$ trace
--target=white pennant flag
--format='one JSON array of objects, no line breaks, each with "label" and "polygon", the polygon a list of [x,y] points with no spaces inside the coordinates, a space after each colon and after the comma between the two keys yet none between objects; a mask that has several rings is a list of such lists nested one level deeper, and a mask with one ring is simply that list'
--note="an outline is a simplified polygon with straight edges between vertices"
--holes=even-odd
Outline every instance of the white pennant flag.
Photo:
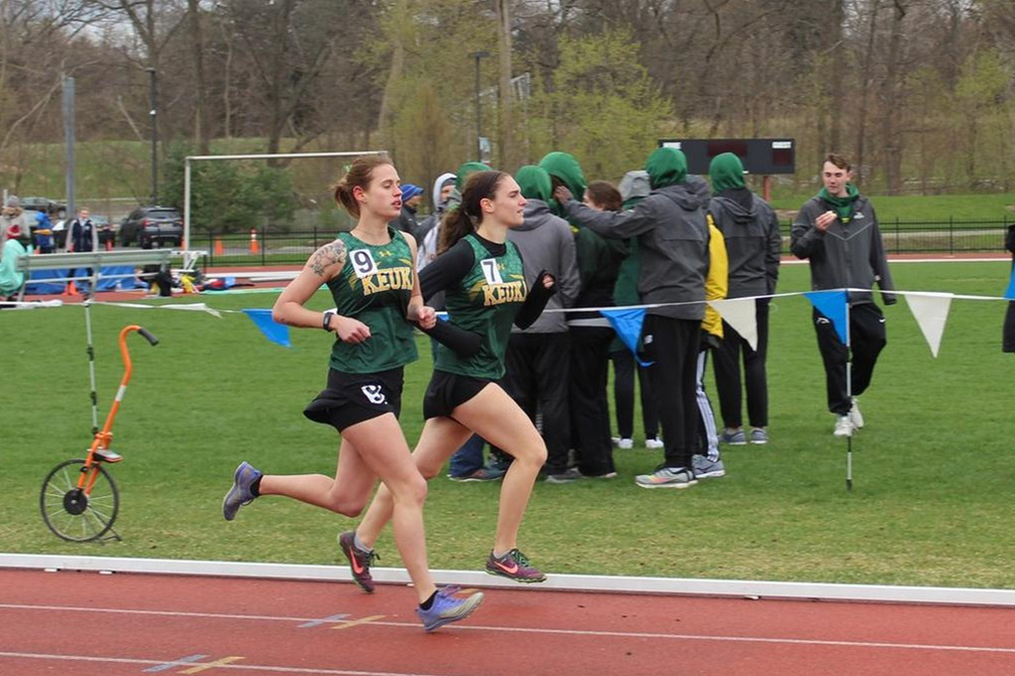
[{"label": "white pennant flag", "polygon": [[911,311],[927,341],[933,356],[937,357],[944,329],[948,316],[953,295],[949,293],[928,293],[909,293],[905,295],[906,300]]},{"label": "white pennant flag", "polygon": [[706,303],[717,311],[721,316],[750,346],[753,350],[757,350],[756,300],[752,298],[710,300]]}]

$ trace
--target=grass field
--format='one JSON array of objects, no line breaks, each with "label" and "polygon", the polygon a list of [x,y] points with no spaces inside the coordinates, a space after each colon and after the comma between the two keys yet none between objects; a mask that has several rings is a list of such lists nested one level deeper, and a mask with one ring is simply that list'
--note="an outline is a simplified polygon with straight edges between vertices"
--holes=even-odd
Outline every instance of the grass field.
[{"label": "grass field", "polygon": [[[823,375],[805,298],[778,298],[773,305],[769,364],[772,444],[731,448],[724,453],[729,475],[683,491],[645,491],[633,485],[633,475],[653,468],[661,454],[640,449],[617,452],[618,480],[536,486],[521,535],[521,547],[549,572],[1015,588],[1011,507],[1015,492],[1015,359],[999,352],[1004,303],[955,300],[938,360],[933,358],[904,302],[886,309],[890,341],[863,404],[867,427],[854,438],[856,490],[845,491],[845,443],[831,437],[832,417],[825,409]],[[244,458],[272,473],[334,472],[335,432],[304,420],[301,407],[324,385],[328,340],[321,331],[294,331],[292,350],[267,342],[244,315],[226,314],[222,320],[198,313],[96,307],[93,311],[101,410],[107,410],[121,373],[114,335],[128,322],[142,322],[163,341],[155,348],[134,340],[135,375],[114,431],[124,462],[111,468],[122,492],[119,543],[64,544],[46,529],[38,512],[38,491],[45,473],[60,461],[83,454],[91,425],[82,309],[74,308],[0,313],[4,365],[0,547],[8,552],[265,561],[334,564],[334,535],[353,521],[283,499],[265,498],[242,510],[235,523],[223,522],[219,505],[236,464]],[[499,484],[456,484],[441,477],[433,481],[426,513],[432,565],[437,568],[479,569],[492,542]],[[1008,281],[1009,263],[893,264],[898,288],[1000,296]],[[429,350],[423,348],[420,361],[408,368],[403,425],[410,443],[419,435],[421,394],[430,374]],[[220,310],[269,306],[272,295],[201,297]],[[779,291],[805,290],[807,266],[784,266]],[[400,565],[389,531],[378,545],[384,567]],[[320,293],[312,302],[320,308],[330,305]]]}]

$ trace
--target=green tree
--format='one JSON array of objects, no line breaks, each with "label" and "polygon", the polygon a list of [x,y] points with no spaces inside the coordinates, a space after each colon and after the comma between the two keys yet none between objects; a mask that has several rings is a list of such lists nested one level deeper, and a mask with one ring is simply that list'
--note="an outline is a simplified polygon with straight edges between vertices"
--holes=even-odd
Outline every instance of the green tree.
[{"label": "green tree", "polygon": [[[190,212],[192,232],[204,232],[229,233],[264,227],[274,231],[289,231],[296,204],[289,173],[286,169],[246,164],[235,161],[192,162],[191,169],[191,195]],[[188,146],[177,142],[171,146],[165,172],[164,200],[182,211],[184,207],[184,171],[185,157],[191,152]]]},{"label": "green tree", "polygon": [[545,90],[533,98],[529,121],[535,157],[552,150],[562,150],[576,155],[589,178],[618,179],[628,170],[642,167],[647,156],[656,145],[669,107],[639,59],[639,46],[627,29],[613,29],[599,34],[576,38],[565,37],[560,40],[560,62]]}]

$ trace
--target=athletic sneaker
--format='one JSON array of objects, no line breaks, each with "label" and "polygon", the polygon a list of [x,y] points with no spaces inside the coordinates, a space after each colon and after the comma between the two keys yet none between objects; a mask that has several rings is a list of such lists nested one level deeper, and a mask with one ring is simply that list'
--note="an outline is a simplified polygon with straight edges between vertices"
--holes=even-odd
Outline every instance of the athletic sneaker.
[{"label": "athletic sneaker", "polygon": [[547,473],[545,476],[545,482],[552,484],[560,484],[571,483],[582,478],[583,476],[577,468],[570,468],[561,472]]},{"label": "athletic sneaker", "polygon": [[724,465],[721,459],[711,460],[705,455],[694,455],[692,458],[693,471],[696,479],[718,478],[725,475],[725,470]]},{"label": "athletic sneaker", "polygon": [[366,553],[355,546],[355,534],[352,530],[338,534],[338,543],[340,547],[350,564],[353,580],[362,590],[368,593],[373,593],[375,586],[370,571],[373,561],[380,558],[373,549]]},{"label": "athletic sneaker", "polygon": [[864,420],[860,409],[858,399],[855,397],[851,397],[851,407],[849,415],[852,425],[854,429],[860,429],[864,427]]},{"label": "athletic sneaker", "polygon": [[486,572],[493,575],[498,575],[522,583],[536,583],[545,581],[546,577],[544,573],[532,566],[526,556],[516,548],[499,557],[495,557],[492,551],[486,562]]},{"label": "athletic sneaker", "polygon": [[465,598],[461,598],[454,595],[461,590],[458,586],[449,585],[437,591],[430,608],[426,610],[418,607],[416,611],[423,624],[425,631],[431,632],[446,624],[465,619],[479,606],[484,597],[483,592],[476,592]]},{"label": "athletic sneaker", "polygon": [[629,438],[615,437],[611,437],[612,444],[620,449],[624,450],[628,450],[633,448],[633,439]]},{"label": "athletic sneaker", "polygon": [[854,427],[850,415],[845,415],[837,416],[835,426],[833,432],[834,436],[841,437],[851,437],[853,433]]},{"label": "athletic sneaker", "polygon": [[645,444],[645,448],[651,450],[655,450],[664,448],[664,442],[661,440],[654,437],[646,438]]},{"label": "athletic sneaker", "polygon": [[506,470],[493,467],[482,467],[470,473],[463,475],[457,475],[449,474],[447,475],[450,480],[460,482],[483,482],[496,481],[502,479],[506,473]]},{"label": "athletic sneaker", "polygon": [[767,431],[763,428],[752,428],[750,435],[750,443],[755,444],[768,444],[768,438]]},{"label": "athletic sneaker", "polygon": [[223,499],[222,508],[224,518],[229,522],[234,519],[240,507],[250,504],[255,498],[251,490],[252,484],[262,476],[261,472],[245,461],[236,468],[234,475],[234,483]]},{"label": "athletic sneaker", "polygon": [[725,429],[720,435],[720,442],[730,445],[745,445],[747,442],[743,429],[733,430]]},{"label": "athletic sneaker", "polygon": [[651,474],[643,475],[639,475],[634,479],[637,485],[644,488],[676,488],[680,489],[695,485],[697,481],[693,472],[683,467],[675,468],[669,468],[664,466],[660,466]]},{"label": "athletic sneaker", "polygon": [[579,475],[581,478],[598,479],[602,479],[606,480],[613,479],[617,477],[617,471],[611,471],[601,474],[596,475],[583,473],[579,471]]}]

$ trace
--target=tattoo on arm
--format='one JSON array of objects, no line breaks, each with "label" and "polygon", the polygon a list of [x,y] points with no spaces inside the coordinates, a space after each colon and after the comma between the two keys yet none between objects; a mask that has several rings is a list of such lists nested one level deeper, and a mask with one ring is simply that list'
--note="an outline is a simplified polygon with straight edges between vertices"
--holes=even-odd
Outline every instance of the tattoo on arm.
[{"label": "tattoo on arm", "polygon": [[344,265],[347,254],[346,247],[341,240],[336,240],[323,246],[314,253],[308,263],[312,271],[319,277],[325,277],[325,269],[335,264]]}]

